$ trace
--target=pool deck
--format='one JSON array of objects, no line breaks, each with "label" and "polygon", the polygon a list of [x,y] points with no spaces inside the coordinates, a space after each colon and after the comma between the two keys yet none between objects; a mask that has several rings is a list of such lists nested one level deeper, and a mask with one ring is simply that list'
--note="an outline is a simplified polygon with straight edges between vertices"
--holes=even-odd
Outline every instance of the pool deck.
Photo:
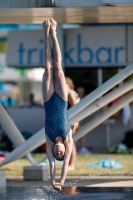
[{"label": "pool deck", "polygon": [[[96,187],[133,187],[133,176],[100,176],[92,177],[94,176],[84,177],[69,177],[67,176],[65,184],[69,186],[73,186]],[[45,186],[50,186],[51,184],[50,180],[46,181],[25,181],[23,180],[23,176],[18,176],[20,177],[7,177],[6,180],[6,185],[9,186]],[[59,177],[57,177],[57,182],[59,179]]]}]

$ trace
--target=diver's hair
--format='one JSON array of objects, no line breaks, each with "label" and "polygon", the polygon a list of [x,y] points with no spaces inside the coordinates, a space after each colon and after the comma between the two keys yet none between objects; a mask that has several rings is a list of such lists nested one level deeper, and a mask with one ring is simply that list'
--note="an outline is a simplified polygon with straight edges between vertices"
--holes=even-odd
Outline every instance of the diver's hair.
[{"label": "diver's hair", "polygon": [[[64,160],[64,156],[61,158],[57,158],[54,154],[54,145],[53,148],[53,154],[54,158],[58,161],[63,161]],[[55,146],[55,143],[54,144]]]},{"label": "diver's hair", "polygon": [[54,158],[58,161],[63,161],[64,160],[64,156],[61,158],[57,158],[54,154]]}]

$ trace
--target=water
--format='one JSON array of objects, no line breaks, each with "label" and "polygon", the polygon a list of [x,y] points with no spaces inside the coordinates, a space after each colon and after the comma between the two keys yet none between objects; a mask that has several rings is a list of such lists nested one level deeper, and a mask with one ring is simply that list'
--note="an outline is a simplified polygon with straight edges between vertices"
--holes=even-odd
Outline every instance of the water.
[{"label": "water", "polygon": [[62,190],[63,191],[57,191],[55,190],[51,187],[43,186],[45,187],[40,186],[40,187],[33,186],[15,187],[9,186],[7,187],[2,189],[1,187],[0,192],[0,200],[79,200],[77,199],[82,200],[80,199],[87,200],[133,200],[133,188],[128,187],[124,187],[118,188],[120,187],[115,188],[111,187],[88,187],[68,186],[64,186]]},{"label": "water", "polygon": [[[79,200],[77,199],[90,200],[88,199],[95,200],[133,200],[133,188],[131,187],[92,187],[85,186],[84,182],[85,180],[89,181],[91,177],[110,174],[112,172],[106,172],[102,173],[100,172],[97,174],[92,174],[87,177],[79,177],[81,178],[74,180],[69,181],[71,182],[66,182],[64,186],[61,191],[54,190],[53,187],[49,186],[21,186],[17,187],[13,186],[8,186],[4,188],[0,188],[0,200]],[[109,180],[112,181],[111,177]],[[84,185],[85,187],[80,187]],[[127,172],[123,172],[124,174]]]}]

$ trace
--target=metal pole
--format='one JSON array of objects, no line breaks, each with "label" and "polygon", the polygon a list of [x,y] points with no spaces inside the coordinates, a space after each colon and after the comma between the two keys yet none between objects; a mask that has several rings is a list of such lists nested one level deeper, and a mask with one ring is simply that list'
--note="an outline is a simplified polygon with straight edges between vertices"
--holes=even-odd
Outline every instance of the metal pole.
[{"label": "metal pole", "polygon": [[103,76],[102,75],[102,68],[98,68],[98,87],[102,85]]},{"label": "metal pole", "polygon": [[[15,147],[17,147],[23,143],[25,142],[25,141],[24,137],[23,137],[18,129],[13,122],[10,117],[5,110],[1,104],[0,105],[0,123],[2,127],[2,128],[8,136],[10,140],[11,140]],[[27,157],[31,164],[34,165],[36,163],[32,157],[31,154],[28,154]]]},{"label": "metal pole", "polygon": [[110,124],[108,122],[106,125],[106,148],[107,150],[110,146]]},{"label": "metal pole", "polygon": [[73,136],[74,142],[76,141],[85,135],[97,126],[103,122],[118,111],[122,108],[127,104],[131,102],[132,100],[133,102],[133,92],[130,93],[126,95],[120,100],[115,104],[102,113],[100,114],[96,117],[80,128]]},{"label": "metal pole", "polygon": [[133,63],[131,64],[114,76],[99,87],[91,93],[88,95],[81,101],[74,106],[70,108],[68,112],[70,120],[73,117],[82,110],[93,102],[104,94],[112,88],[119,83],[124,79],[129,76],[129,75],[133,73]]},{"label": "metal pole", "polygon": [[106,133],[105,131],[106,137],[106,148],[107,152],[109,147],[110,147],[110,125],[115,123],[116,121],[116,120],[112,118],[110,119],[105,120],[103,124],[105,125],[105,127]]},{"label": "metal pole", "polygon": [[45,6],[48,7],[54,7],[55,5],[55,0],[45,0]]},{"label": "metal pole", "polygon": [[109,93],[98,100],[96,101],[92,104],[78,113],[78,114],[70,119],[70,123],[73,124],[80,121],[86,117],[90,115],[104,106],[113,100],[129,91],[133,88],[133,80],[130,81],[123,85],[118,88],[115,89]]}]

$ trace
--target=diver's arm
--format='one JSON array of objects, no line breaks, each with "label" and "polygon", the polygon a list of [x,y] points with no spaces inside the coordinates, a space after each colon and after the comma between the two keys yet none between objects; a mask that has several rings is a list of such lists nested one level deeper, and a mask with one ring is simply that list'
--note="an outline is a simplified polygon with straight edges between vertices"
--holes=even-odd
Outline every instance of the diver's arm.
[{"label": "diver's arm", "polygon": [[70,158],[72,150],[73,143],[72,134],[72,130],[71,132],[68,136],[68,140],[66,144],[66,150],[64,158],[64,162],[63,163],[61,175],[60,180],[61,185],[63,186],[64,184],[67,172]]},{"label": "diver's arm", "polygon": [[53,153],[53,145],[51,141],[49,141],[49,139],[47,135],[46,136],[46,146],[47,156],[49,161],[50,169],[50,174],[52,186],[56,185],[55,184],[55,177],[56,167],[54,158]]}]

